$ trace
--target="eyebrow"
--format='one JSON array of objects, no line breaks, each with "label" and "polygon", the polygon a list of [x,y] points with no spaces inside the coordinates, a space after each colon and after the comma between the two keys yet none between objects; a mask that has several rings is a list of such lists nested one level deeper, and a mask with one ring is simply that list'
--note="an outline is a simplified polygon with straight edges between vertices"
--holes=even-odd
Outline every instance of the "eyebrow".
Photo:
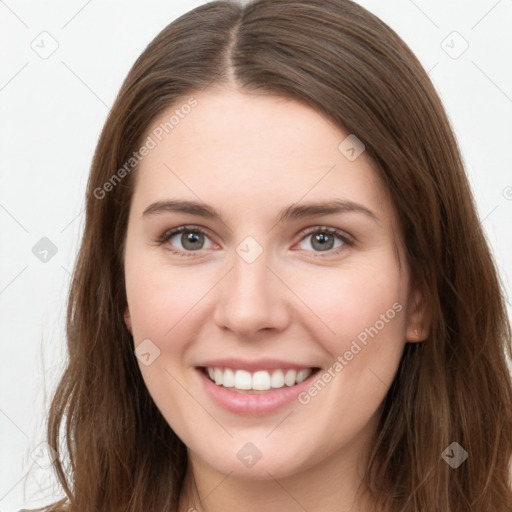
[{"label": "eyebrow", "polygon": [[[363,214],[379,224],[379,219],[376,214],[364,206],[349,200],[332,200],[327,202],[315,203],[292,204],[282,209],[278,215],[278,222],[301,219],[303,218],[352,212]],[[174,212],[195,215],[206,218],[218,220],[224,224],[226,224],[219,213],[212,207],[204,203],[186,200],[165,200],[155,202],[149,205],[143,212],[142,217],[148,217],[161,214],[168,212]]]}]

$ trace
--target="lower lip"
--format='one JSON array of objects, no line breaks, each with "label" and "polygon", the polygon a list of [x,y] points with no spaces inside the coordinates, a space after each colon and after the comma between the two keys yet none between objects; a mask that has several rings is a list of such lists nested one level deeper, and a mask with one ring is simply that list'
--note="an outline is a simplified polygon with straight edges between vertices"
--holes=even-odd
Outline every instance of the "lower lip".
[{"label": "lower lip", "polygon": [[201,369],[196,368],[205,390],[209,395],[218,405],[227,410],[238,415],[255,416],[270,414],[276,411],[297,399],[298,395],[308,387],[319,371],[314,372],[306,379],[302,382],[293,386],[270,390],[266,393],[262,394],[247,394],[231,391],[224,387],[218,385],[211,381]]}]

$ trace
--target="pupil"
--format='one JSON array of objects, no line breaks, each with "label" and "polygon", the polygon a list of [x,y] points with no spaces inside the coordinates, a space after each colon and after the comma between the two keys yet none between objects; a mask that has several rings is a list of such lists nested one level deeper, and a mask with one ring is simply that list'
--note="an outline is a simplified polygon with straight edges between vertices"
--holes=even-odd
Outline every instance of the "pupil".
[{"label": "pupil", "polygon": [[201,245],[203,234],[196,232],[189,232],[182,235],[182,243],[185,248],[191,250],[200,249]]},{"label": "pupil", "polygon": [[[332,248],[333,238],[331,235],[322,233],[320,233],[313,237],[313,247],[314,247],[321,250],[327,250]],[[315,246],[316,242],[317,243],[321,244],[319,246]],[[328,243],[331,242],[330,244]]]}]

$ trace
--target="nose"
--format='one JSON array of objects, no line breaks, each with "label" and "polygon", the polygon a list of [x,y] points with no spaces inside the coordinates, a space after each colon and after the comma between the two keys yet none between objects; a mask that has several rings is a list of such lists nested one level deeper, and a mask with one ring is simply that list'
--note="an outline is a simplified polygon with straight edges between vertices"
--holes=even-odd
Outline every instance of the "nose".
[{"label": "nose", "polygon": [[284,330],[289,323],[291,306],[289,300],[293,295],[286,285],[286,278],[278,277],[278,272],[265,251],[255,261],[249,262],[235,252],[233,260],[233,267],[217,287],[217,293],[214,320],[221,329],[231,331],[241,338],[249,338],[257,336],[260,332],[273,330],[278,331]]}]

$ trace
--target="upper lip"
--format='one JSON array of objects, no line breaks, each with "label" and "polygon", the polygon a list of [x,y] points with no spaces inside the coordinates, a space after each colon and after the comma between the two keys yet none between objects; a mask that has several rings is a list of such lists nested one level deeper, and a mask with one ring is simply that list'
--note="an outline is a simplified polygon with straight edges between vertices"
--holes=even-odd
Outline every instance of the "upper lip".
[{"label": "upper lip", "polygon": [[317,366],[308,364],[308,365],[281,360],[273,359],[246,360],[235,358],[224,358],[222,359],[218,359],[205,361],[197,365],[198,367],[221,368],[240,369],[252,372],[259,370],[286,369],[293,369],[297,370],[313,368],[318,368]]}]

